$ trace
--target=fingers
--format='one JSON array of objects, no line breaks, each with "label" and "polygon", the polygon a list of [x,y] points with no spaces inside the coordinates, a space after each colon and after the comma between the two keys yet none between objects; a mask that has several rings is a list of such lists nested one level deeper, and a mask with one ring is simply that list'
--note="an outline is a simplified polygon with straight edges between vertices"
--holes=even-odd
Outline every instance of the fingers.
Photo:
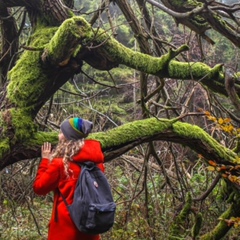
[{"label": "fingers", "polygon": [[43,142],[45,143],[42,145],[42,151],[47,152],[51,152],[51,143],[47,142]]},{"label": "fingers", "polygon": [[52,159],[51,158],[51,143],[47,142],[43,142],[45,143],[41,146],[41,152],[42,158]]}]

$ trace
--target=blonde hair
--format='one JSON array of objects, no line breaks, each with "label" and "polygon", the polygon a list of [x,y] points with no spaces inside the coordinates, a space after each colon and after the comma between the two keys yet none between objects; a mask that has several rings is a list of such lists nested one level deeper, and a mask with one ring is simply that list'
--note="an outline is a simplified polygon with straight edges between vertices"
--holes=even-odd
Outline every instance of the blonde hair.
[{"label": "blonde hair", "polygon": [[69,176],[69,161],[73,161],[73,156],[74,156],[81,150],[84,145],[84,139],[77,140],[70,140],[64,139],[60,141],[56,147],[52,155],[52,159],[58,157],[59,157],[63,158],[64,170],[67,176],[68,178]]}]

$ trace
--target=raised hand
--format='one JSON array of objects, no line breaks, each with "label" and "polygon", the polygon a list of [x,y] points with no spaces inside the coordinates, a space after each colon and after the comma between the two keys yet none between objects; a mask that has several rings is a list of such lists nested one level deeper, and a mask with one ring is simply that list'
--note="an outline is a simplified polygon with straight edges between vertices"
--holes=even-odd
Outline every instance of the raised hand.
[{"label": "raised hand", "polygon": [[47,142],[44,142],[44,143],[41,148],[41,154],[42,158],[52,159],[51,158],[52,150],[51,143]]}]

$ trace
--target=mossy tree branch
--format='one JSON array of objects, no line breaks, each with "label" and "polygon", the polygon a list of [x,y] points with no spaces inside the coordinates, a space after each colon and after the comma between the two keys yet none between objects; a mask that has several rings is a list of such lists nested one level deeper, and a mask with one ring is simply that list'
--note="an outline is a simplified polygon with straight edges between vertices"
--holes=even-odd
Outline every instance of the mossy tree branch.
[{"label": "mossy tree branch", "polygon": [[186,200],[184,206],[180,212],[177,216],[172,225],[171,224],[169,240],[171,240],[184,239],[184,238],[179,236],[181,236],[181,231],[182,227],[187,219],[188,215],[191,213],[192,199],[190,195],[189,193]]},{"label": "mossy tree branch", "polygon": [[[205,159],[215,161],[220,164],[222,163],[227,164],[234,165],[234,160],[238,157],[236,153],[224,147],[220,144],[201,128],[187,123],[179,122],[175,119],[171,120],[151,118],[150,119],[138,120],[115,128],[103,133],[104,132],[93,133],[89,135],[89,138],[100,141],[105,155],[106,162],[114,159],[140,144],[152,141],[166,141],[178,143],[191,148],[202,155]],[[49,133],[43,133],[39,132],[29,137],[23,142],[26,148],[27,153],[29,149],[31,153],[31,158],[38,157],[40,153],[39,151],[41,146],[44,141],[57,142],[57,132]],[[2,157],[0,168],[1,169],[10,164],[27,158],[22,152],[18,154],[17,152],[12,156],[10,152],[6,151],[7,148],[0,148],[0,153]],[[3,138],[0,142],[2,146],[6,143]],[[33,148],[36,152],[31,152]],[[37,147],[39,150],[36,151]]]},{"label": "mossy tree branch", "polygon": [[[133,51],[122,45],[102,30],[93,30],[87,22],[82,17],[74,17],[67,20],[58,28],[51,28],[39,27],[34,34],[30,45],[38,50],[36,51],[26,51],[9,74],[8,98],[10,102],[20,107],[29,107],[35,113],[54,92],[61,86],[72,76],[80,71],[82,65],[82,61],[86,61],[93,66],[100,69],[111,68],[119,64],[123,64],[141,71],[161,77],[165,77],[185,80],[190,79],[200,81],[205,85],[214,91],[227,95],[224,86],[224,76],[221,65],[217,65],[212,68],[202,63],[184,63],[173,60],[177,55],[188,49],[185,45],[176,50],[171,50],[166,54],[159,58]],[[237,95],[240,95],[240,90],[236,88]],[[98,54],[98,58],[92,58]],[[100,57],[103,61],[98,61]]]}]

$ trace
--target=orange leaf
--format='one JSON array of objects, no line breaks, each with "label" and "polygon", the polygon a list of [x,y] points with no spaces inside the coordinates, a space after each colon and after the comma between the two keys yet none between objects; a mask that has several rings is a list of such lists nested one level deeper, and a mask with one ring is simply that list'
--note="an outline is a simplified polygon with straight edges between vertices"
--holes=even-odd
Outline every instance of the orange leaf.
[{"label": "orange leaf", "polygon": [[208,163],[213,166],[217,166],[217,165],[214,161],[210,160],[209,159]]},{"label": "orange leaf", "polygon": [[220,167],[220,171],[226,170],[228,168],[224,165]]},{"label": "orange leaf", "polygon": [[225,118],[224,121],[224,123],[230,123],[231,121],[231,119],[229,118]]}]

